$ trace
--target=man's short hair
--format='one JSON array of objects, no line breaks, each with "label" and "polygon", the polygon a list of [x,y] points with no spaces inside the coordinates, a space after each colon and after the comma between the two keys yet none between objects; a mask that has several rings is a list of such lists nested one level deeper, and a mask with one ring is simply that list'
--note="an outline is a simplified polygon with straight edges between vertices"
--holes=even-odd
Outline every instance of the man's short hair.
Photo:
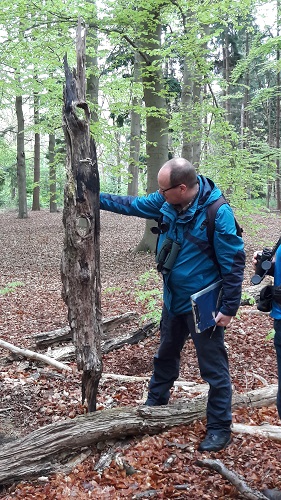
[{"label": "man's short hair", "polygon": [[171,185],[184,184],[190,188],[194,187],[198,182],[197,178],[197,174],[194,166],[187,160],[183,158],[174,158],[166,162],[164,166],[170,169],[170,181]]}]

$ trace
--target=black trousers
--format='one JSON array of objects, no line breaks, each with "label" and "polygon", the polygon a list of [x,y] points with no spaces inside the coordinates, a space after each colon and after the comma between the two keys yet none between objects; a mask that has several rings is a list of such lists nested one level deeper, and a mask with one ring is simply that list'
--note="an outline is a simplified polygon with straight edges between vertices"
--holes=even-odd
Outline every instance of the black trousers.
[{"label": "black trousers", "polygon": [[207,409],[207,430],[229,431],[232,419],[231,408],[231,401],[232,393],[227,354],[224,343],[224,327],[217,327],[214,332],[212,328],[200,333],[196,333],[192,313],[175,316],[171,316],[164,305],[160,326],[160,346],[154,358],[154,372],[150,380],[148,398],[146,404],[152,406],[164,405],[168,403],[170,392],[174,382],[179,377],[180,359],[181,352],[187,338],[190,334],[195,346],[201,376],[209,385]]}]

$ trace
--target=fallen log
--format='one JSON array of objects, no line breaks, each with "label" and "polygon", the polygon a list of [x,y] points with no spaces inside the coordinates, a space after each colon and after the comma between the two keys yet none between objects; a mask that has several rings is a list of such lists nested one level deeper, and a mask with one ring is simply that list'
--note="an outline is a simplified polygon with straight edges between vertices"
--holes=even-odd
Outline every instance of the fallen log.
[{"label": "fallen log", "polygon": [[[195,382],[193,382],[182,380],[176,380],[173,385],[174,388],[180,388],[190,393],[201,393],[208,392],[209,389],[209,385],[204,383],[199,384]],[[150,380],[150,376],[131,376],[119,374],[109,373],[103,373],[101,383],[107,381],[105,380],[111,379],[126,383],[144,382],[148,382]]]},{"label": "fallen log", "polygon": [[281,500],[281,490],[279,490],[276,488],[272,489],[266,489],[262,490],[262,492],[265,496],[267,499],[272,500]]},{"label": "fallen log", "polygon": [[46,347],[54,343],[59,342],[65,342],[72,341],[72,336],[71,331],[69,326],[67,326],[58,329],[46,332],[42,332],[34,334],[33,337],[34,338],[36,347]]},{"label": "fallen log", "polygon": [[251,500],[267,500],[267,497],[262,493],[249,487],[246,483],[245,479],[240,475],[234,472],[229,470],[220,460],[206,459],[201,460],[197,460],[196,464],[202,467],[206,467],[217,472],[235,486],[238,491],[242,494],[244,498]]},{"label": "fallen log", "polygon": [[243,424],[232,424],[232,432],[239,434],[246,434],[256,436],[260,436],[264,438],[273,440],[274,441],[281,441],[281,426],[271,425],[267,423],[258,426],[249,425]]},{"label": "fallen log", "polygon": [[262,388],[247,392],[248,393],[234,393],[232,400],[232,406],[235,407],[260,407],[258,408],[269,406],[276,403],[276,399],[278,384],[272,384]]},{"label": "fallen log", "polygon": [[[195,398],[187,401],[160,407],[148,407],[144,406],[136,407],[117,408],[99,411],[45,426],[36,430],[24,437],[5,445],[1,448],[0,467],[0,484],[10,484],[17,480],[28,479],[41,475],[48,475],[59,470],[61,461],[69,454],[82,448],[90,446],[98,442],[123,438],[127,436],[150,434],[155,434],[178,425],[188,425],[197,419],[205,418],[207,396]],[[233,407],[245,406],[252,406],[261,407],[275,402],[277,389],[277,384],[243,394],[233,395]]]},{"label": "fallen log", "polygon": [[102,353],[107,353],[113,351],[113,350],[122,348],[124,345],[128,344],[133,345],[138,343],[148,337],[153,335],[159,329],[155,322],[151,322],[134,332],[124,336],[113,339],[109,339],[102,341],[101,345]]},{"label": "fallen log", "polygon": [[0,339],[0,347],[1,347],[8,350],[14,354],[18,356],[21,356],[48,364],[60,370],[64,370],[71,371],[71,369],[69,366],[62,363],[50,357],[27,349],[23,349],[16,346]]},{"label": "fallen log", "polygon": [[48,475],[56,471],[59,467],[60,462],[67,452],[70,453],[79,448],[90,446],[100,441],[119,439],[126,436],[149,434],[154,434],[176,425],[189,424],[196,418],[205,416],[205,400],[190,403],[187,408],[170,406],[154,408],[145,407],[131,408],[116,408],[108,410],[99,411],[82,416],[48,425],[35,431],[23,438],[1,448],[0,469],[0,484],[8,484],[28,477],[29,479],[38,475]]},{"label": "fallen log", "polygon": [[268,316],[270,315],[270,312],[267,312],[261,311],[257,309],[251,309],[247,311],[248,316],[249,315],[253,315]]},{"label": "fallen log", "polygon": [[[56,349],[51,349],[49,348],[46,354],[41,354],[27,349],[23,349],[1,340],[0,341],[0,347],[3,347],[7,349],[15,355],[15,357],[20,356],[42,362],[48,364],[57,368],[57,369],[71,371],[70,367],[62,363],[62,361],[67,361],[75,359],[75,345],[66,346],[62,346]],[[101,341],[101,348],[102,354],[104,354],[120,348],[127,344],[135,344],[156,333],[159,327],[155,328],[155,322],[146,325],[135,332],[122,337],[119,337],[115,339],[109,339],[105,341]]]},{"label": "fallen log", "polygon": [[[33,337],[37,347],[46,347],[54,343],[72,341],[72,336],[69,325],[62,328],[46,332],[35,333]],[[108,334],[122,324],[127,323],[131,320],[137,317],[137,313],[133,311],[129,311],[123,314],[103,319],[102,322],[102,333],[101,338],[106,338]]]},{"label": "fallen log", "polygon": [[132,319],[134,319],[139,315],[134,311],[129,311],[123,314],[103,319],[102,322],[102,337],[106,337],[109,333],[115,330],[116,328],[125,323],[129,323]]},{"label": "fallen log", "polygon": [[[101,340],[101,351],[103,355],[114,350],[119,349],[129,344],[132,345],[136,344],[145,339],[153,335],[157,332],[159,328],[155,327],[155,323],[151,322],[136,331],[127,333],[126,335],[120,337]],[[72,359],[75,357],[75,348],[72,344],[67,346],[65,346],[52,349],[48,348],[47,355],[57,360],[64,361]]]}]

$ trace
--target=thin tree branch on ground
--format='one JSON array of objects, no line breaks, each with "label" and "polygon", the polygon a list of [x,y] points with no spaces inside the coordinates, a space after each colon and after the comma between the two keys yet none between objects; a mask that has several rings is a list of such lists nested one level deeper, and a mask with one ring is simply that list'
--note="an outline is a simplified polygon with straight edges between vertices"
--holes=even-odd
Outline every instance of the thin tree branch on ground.
[{"label": "thin tree branch on ground", "polygon": [[206,467],[212,470],[214,470],[220,474],[232,484],[236,487],[239,492],[247,499],[252,500],[267,500],[267,497],[262,493],[258,491],[252,489],[246,484],[245,479],[241,476],[225,467],[223,463],[220,460],[205,459],[201,460],[197,460],[196,464],[202,467]]},{"label": "thin tree branch on ground", "polygon": [[45,363],[55,367],[56,368],[60,370],[63,370],[72,371],[71,367],[43,354],[38,353],[27,349],[23,349],[16,346],[0,339],[0,347],[7,349],[14,354]]}]

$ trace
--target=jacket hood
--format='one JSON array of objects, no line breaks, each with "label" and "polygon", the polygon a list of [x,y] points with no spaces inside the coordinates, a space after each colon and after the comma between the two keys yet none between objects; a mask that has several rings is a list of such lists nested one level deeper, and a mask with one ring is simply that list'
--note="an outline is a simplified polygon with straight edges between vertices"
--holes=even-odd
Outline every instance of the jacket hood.
[{"label": "jacket hood", "polygon": [[222,195],[221,191],[215,184],[212,180],[208,178],[201,175],[198,176],[199,186],[199,195],[197,199],[197,209],[200,209],[201,207],[205,207],[211,204]]},{"label": "jacket hood", "polygon": [[[212,203],[222,195],[221,191],[212,180],[202,175],[198,175],[199,191],[198,195],[195,200],[191,207],[180,217],[184,220],[189,220],[193,217],[195,213],[200,211]],[[160,211],[165,214],[176,214],[176,208],[172,205],[167,202],[164,202]]]}]

